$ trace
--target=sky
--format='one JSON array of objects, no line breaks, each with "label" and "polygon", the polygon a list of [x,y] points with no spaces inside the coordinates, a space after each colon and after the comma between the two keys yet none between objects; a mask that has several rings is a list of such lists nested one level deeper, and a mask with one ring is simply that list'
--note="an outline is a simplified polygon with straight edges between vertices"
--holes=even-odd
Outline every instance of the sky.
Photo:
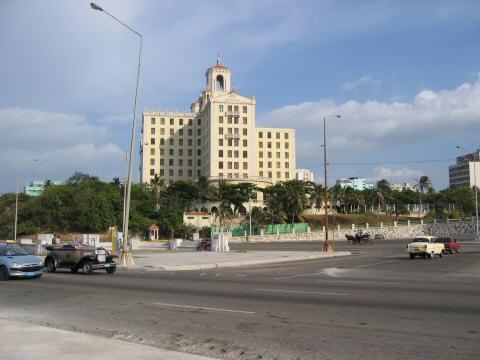
[{"label": "sky", "polygon": [[[323,181],[323,117],[340,113],[341,118],[327,118],[327,144],[329,165],[329,183],[340,177],[362,176],[373,182],[385,178],[393,183],[414,182],[423,174],[430,177],[436,190],[448,187],[448,167],[460,153],[456,145],[472,150],[480,147],[480,1],[445,1],[383,0],[373,1],[267,0],[139,1],[99,0],[98,4],[144,36],[138,110],[187,111],[205,85],[204,71],[215,62],[219,51],[222,63],[231,68],[234,88],[242,95],[257,97],[257,126],[292,127],[296,129],[297,167],[313,170],[319,183]],[[104,13],[92,10],[85,0],[0,0],[0,193],[15,191],[17,167],[22,187],[34,179],[64,180],[78,170],[108,180],[123,176],[132,120],[139,38]],[[137,181],[139,160],[137,155],[134,168]],[[139,128],[136,139],[136,154],[141,136]]]}]

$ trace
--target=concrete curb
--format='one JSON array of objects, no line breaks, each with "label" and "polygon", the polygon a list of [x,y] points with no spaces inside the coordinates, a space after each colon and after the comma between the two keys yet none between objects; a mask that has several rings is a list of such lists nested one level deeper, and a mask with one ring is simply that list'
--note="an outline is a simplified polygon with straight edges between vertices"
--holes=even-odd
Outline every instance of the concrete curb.
[{"label": "concrete curb", "polygon": [[117,266],[117,269],[124,271],[145,271],[143,272],[152,271],[182,271],[203,270],[219,268],[235,267],[239,267],[253,265],[271,264],[289,262],[329,258],[352,255],[350,251],[338,251],[340,252],[329,253],[311,254],[303,256],[285,256],[284,258],[262,259],[232,261],[198,264],[176,265],[168,265],[155,267],[153,266],[140,266],[134,265],[133,267]]}]

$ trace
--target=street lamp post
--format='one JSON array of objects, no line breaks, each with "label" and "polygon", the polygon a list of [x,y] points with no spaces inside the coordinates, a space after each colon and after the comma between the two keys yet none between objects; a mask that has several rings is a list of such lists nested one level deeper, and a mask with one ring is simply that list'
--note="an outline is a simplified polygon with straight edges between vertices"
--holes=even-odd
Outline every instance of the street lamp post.
[{"label": "street lamp post", "polygon": [[136,127],[136,121],[137,103],[139,84],[141,64],[141,59],[143,39],[142,35],[98,5],[92,2],[90,5],[92,9],[104,12],[106,14],[121,24],[140,38],[137,72],[133,117],[131,135],[129,160],[128,165],[128,173],[127,180],[124,203],[125,204],[123,224],[123,247],[121,257],[121,265],[133,265],[133,259],[129,248],[128,247],[128,235],[129,213],[130,208],[131,186],[133,174],[134,150]]},{"label": "street lamp post", "polygon": [[[476,229],[475,234],[476,240],[480,240],[479,233],[479,227],[478,206],[478,189],[477,184],[476,167],[476,163],[475,154],[474,154],[473,163],[474,179],[475,201],[476,221]],[[469,151],[463,147],[456,145],[457,149],[463,150],[467,153],[472,153],[474,152]]]},{"label": "street lamp post", "polygon": [[324,144],[323,142],[324,154],[324,182],[325,186],[324,190],[324,194],[325,224],[325,242],[323,246],[323,251],[333,251],[332,247],[328,240],[328,193],[327,170],[327,155],[326,132],[326,119],[334,117],[341,118],[337,113],[336,115],[331,115],[323,117],[323,136]]},{"label": "street lamp post", "polygon": [[24,161],[17,163],[17,167],[16,186],[16,194],[15,209],[14,230],[14,241],[16,242],[17,238],[17,234],[18,214],[18,206],[19,190],[20,170],[20,166],[23,164],[31,162],[36,162],[39,160],[37,159],[33,159]]}]

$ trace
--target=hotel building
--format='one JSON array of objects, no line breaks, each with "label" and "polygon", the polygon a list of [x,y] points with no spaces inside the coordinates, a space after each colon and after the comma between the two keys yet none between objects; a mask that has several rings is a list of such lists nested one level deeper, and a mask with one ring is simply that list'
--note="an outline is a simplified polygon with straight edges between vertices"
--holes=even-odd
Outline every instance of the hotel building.
[{"label": "hotel building", "polygon": [[232,87],[231,70],[225,66],[217,59],[217,63],[206,70],[206,87],[199,98],[192,103],[190,112],[164,112],[147,110],[143,111],[142,128],[140,176],[142,182],[149,182],[157,174],[168,183],[179,180],[195,180],[203,175],[213,182],[221,180],[232,182],[251,182],[261,187],[277,182],[295,179],[296,168],[295,139],[295,130],[287,128],[256,128],[256,99],[239,95]]}]

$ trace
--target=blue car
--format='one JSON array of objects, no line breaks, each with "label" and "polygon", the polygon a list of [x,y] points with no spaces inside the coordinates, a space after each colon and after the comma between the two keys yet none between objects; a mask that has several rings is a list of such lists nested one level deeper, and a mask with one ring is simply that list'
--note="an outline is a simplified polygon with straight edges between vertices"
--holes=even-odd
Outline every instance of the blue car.
[{"label": "blue car", "polygon": [[24,248],[14,243],[0,243],[0,281],[4,281],[14,277],[25,278],[39,278],[42,274],[42,270],[44,266],[43,262],[38,257],[30,255]]}]

